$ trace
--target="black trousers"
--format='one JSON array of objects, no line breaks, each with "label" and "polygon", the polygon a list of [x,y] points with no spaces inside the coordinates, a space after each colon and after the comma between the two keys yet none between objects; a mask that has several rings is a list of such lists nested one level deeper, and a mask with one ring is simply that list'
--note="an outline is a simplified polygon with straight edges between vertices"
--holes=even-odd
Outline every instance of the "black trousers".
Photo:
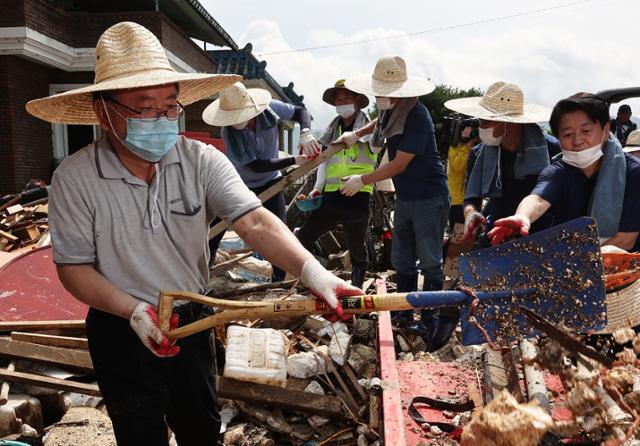
[{"label": "black trousers", "polygon": [[[90,352],[99,386],[112,421],[118,446],[136,446],[143,445],[168,446],[168,436],[167,425],[173,431],[180,446],[210,446],[217,445],[220,427],[220,420],[217,408],[214,363],[209,330],[178,340],[181,350],[177,356],[169,358],[158,358],[145,347],[130,326],[128,320],[91,308],[87,317],[87,332]],[[191,303],[180,308],[181,325],[194,321],[202,317],[202,306]]]},{"label": "black trousers", "polygon": [[[262,205],[284,222],[286,222],[286,209],[284,193],[281,191]],[[214,261],[216,252],[223,237],[226,231],[226,229],[209,241],[209,245],[211,258],[211,262]],[[284,280],[286,273],[285,271],[273,265],[272,282],[276,282]],[[249,188],[257,195],[258,195],[280,179],[279,177],[278,179],[258,188]],[[211,226],[213,226],[221,220],[217,218],[212,222]]]},{"label": "black trousers", "polygon": [[342,206],[331,206],[324,204],[310,215],[298,233],[298,238],[307,250],[312,250],[313,245],[318,238],[325,233],[333,229],[337,224],[341,222],[345,233],[352,265],[366,268],[368,263],[368,258],[366,246],[366,239],[368,231],[368,222],[369,212],[368,208],[361,209]]}]

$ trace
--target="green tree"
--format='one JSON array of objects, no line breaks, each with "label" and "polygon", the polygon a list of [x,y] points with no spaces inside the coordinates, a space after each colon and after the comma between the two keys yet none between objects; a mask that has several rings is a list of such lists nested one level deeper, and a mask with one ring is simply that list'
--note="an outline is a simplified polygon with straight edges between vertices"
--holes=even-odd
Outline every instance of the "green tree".
[{"label": "green tree", "polygon": [[434,123],[436,135],[436,141],[443,157],[448,150],[448,141],[446,134],[443,138],[442,130],[445,117],[451,115],[453,112],[445,107],[444,103],[451,99],[482,96],[483,91],[477,88],[471,88],[467,90],[461,89],[444,84],[436,85],[436,89],[430,94],[420,97],[420,101],[428,108]]}]

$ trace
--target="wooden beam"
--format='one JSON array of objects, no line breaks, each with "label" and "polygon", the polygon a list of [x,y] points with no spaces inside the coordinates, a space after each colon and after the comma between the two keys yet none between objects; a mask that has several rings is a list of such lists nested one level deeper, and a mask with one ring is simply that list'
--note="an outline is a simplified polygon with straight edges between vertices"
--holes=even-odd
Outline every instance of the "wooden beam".
[{"label": "wooden beam", "polygon": [[24,359],[71,368],[83,372],[92,373],[93,369],[92,362],[88,351],[47,346],[24,342],[15,341],[3,336],[0,340],[0,356],[3,356],[18,359]]},{"label": "wooden beam", "polygon": [[[330,145],[326,150],[322,152],[318,157],[306,163],[284,176],[277,182],[262,192],[258,196],[262,203],[266,202],[288,186],[292,184],[338,152],[338,151],[343,149],[343,145]],[[222,232],[227,226],[226,222],[222,220],[209,230],[209,239],[211,239]]]},{"label": "wooden beam", "polygon": [[52,320],[50,321],[0,321],[0,332],[13,331],[33,331],[57,329],[85,329],[85,320]]},{"label": "wooden beam", "polygon": [[5,381],[33,385],[41,387],[67,391],[101,397],[98,386],[94,384],[90,384],[71,381],[28,373],[12,371],[0,368],[0,379]]},{"label": "wooden beam", "polygon": [[81,349],[88,349],[88,340],[85,338],[61,336],[42,334],[19,332],[11,332],[11,340],[16,341],[27,342],[42,345]]},{"label": "wooden beam", "polygon": [[331,396],[315,394],[308,392],[291,390],[275,386],[247,382],[216,376],[217,394],[219,398],[223,398],[262,404],[314,414],[320,415],[331,418],[338,418],[343,417],[342,402],[337,398]]},{"label": "wooden beam", "polygon": [[[5,405],[8,401],[8,396],[10,388],[10,383],[7,381],[3,381],[0,387],[0,406]],[[12,360],[8,366],[7,371],[13,372],[15,369],[15,361]]]}]

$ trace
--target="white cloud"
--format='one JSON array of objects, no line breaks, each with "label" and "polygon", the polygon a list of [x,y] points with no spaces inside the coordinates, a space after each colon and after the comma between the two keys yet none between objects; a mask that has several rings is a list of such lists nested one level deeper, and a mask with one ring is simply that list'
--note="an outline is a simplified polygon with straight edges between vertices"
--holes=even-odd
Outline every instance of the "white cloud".
[{"label": "white cloud", "polygon": [[[485,88],[496,80],[515,82],[522,87],[528,100],[551,107],[558,100],[578,91],[591,91],[636,85],[640,68],[640,59],[628,57],[634,52],[633,42],[626,43],[603,37],[586,40],[580,36],[582,29],[567,29],[540,25],[524,27],[519,24],[498,27],[496,32],[474,33],[474,29],[465,29],[445,35],[408,36],[392,39],[306,52],[297,52],[263,57],[268,63],[268,71],[281,83],[295,82],[295,91],[305,96],[305,103],[315,118],[314,128],[324,127],[335,114],[333,108],[321,101],[322,92],[340,78],[370,74],[378,58],[385,55],[400,55],[406,60],[409,74],[431,78],[435,83],[443,83],[462,88],[478,87]],[[268,20],[258,20],[250,23],[238,40],[240,44],[252,42],[255,54],[291,50],[291,46],[285,41],[278,23]],[[362,40],[402,34],[400,30],[377,27],[344,34],[333,29],[315,29],[307,31],[305,46],[315,46]],[[631,100],[634,111],[640,112],[640,101]]]}]

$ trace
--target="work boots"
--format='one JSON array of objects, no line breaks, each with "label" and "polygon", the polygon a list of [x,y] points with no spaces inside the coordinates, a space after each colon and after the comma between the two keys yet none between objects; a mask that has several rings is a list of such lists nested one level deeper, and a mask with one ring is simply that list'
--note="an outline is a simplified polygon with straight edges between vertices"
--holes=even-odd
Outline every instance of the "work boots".
[{"label": "work boots", "polygon": [[[446,344],[453,333],[458,323],[460,316],[460,310],[456,307],[450,308],[426,309],[421,311],[421,320],[410,327],[408,329],[420,336],[427,343],[427,352],[432,352],[441,348]],[[442,281],[424,281],[423,291],[441,291],[443,286]]]},{"label": "work boots", "polygon": [[360,289],[363,285],[366,273],[367,264],[353,264],[351,272],[351,284]]},{"label": "work boots", "polygon": [[[403,274],[397,273],[396,277],[397,287],[397,293],[417,291],[418,274]],[[413,324],[414,320],[413,315],[413,310],[405,310],[401,311],[391,311],[392,323],[397,326],[402,327]]]}]

